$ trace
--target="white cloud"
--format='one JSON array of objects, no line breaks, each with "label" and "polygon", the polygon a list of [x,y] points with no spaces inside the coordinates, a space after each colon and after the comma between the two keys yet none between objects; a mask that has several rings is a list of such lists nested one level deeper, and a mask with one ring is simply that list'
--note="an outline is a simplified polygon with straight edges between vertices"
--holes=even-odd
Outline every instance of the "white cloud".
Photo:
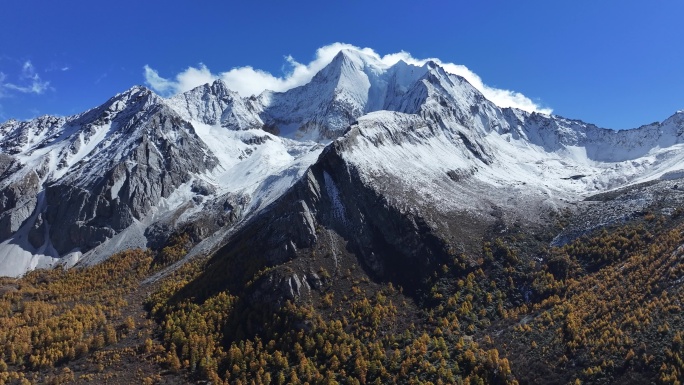
[{"label": "white cloud", "polygon": [[[4,83],[2,87],[12,90],[25,93],[43,94],[49,87],[50,81],[43,81],[38,74],[37,74],[33,65],[30,61],[26,61],[23,65],[20,77],[21,84],[9,83]],[[4,80],[4,75],[0,82]]]},{"label": "white cloud", "polygon": [[161,94],[176,93],[180,91],[174,88],[176,88],[173,82],[163,78],[159,76],[158,72],[147,65],[144,65],[144,75],[146,80],[146,84],[150,86],[154,90]]},{"label": "white cloud", "polygon": [[164,95],[174,94],[190,90],[200,85],[212,82],[218,78],[209,71],[205,65],[200,63],[199,68],[189,67],[182,72],[176,75],[175,80],[170,80],[160,77],[158,72],[147,65],[144,66],[144,74],[147,84],[156,91]]},{"label": "white cloud", "polygon": [[334,43],[317,49],[314,60],[306,64],[299,63],[291,56],[285,56],[287,66],[284,75],[279,77],[265,71],[259,70],[249,66],[234,68],[228,71],[214,74],[205,65],[200,64],[198,68],[190,67],[176,75],[172,80],[160,76],[157,71],[145,64],[144,69],[144,75],[147,83],[152,89],[161,94],[167,96],[186,91],[217,79],[222,79],[233,90],[244,96],[256,95],[266,90],[278,91],[282,92],[309,82],[315,74],[331,62],[335,55],[342,49],[349,49],[359,51],[376,59],[386,66],[390,66],[401,60],[413,65],[422,65],[429,61],[433,61],[443,67],[446,71],[463,77],[484,95],[488,99],[501,107],[514,107],[530,112],[534,111],[549,114],[553,111],[549,108],[545,108],[519,92],[491,87],[486,85],[479,76],[465,66],[447,62],[434,58],[419,59],[413,57],[410,53],[403,51],[382,56],[370,48],[360,48],[346,43]]}]

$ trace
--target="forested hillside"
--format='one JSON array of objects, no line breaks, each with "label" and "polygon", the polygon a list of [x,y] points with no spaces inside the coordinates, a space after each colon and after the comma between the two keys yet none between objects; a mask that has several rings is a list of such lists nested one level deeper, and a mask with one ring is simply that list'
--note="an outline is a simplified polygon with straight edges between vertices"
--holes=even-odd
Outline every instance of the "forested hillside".
[{"label": "forested hillside", "polygon": [[[191,383],[202,382],[240,384],[491,384],[536,383],[540,384],[681,383],[684,375],[684,321],[682,314],[684,263],[684,217],[679,209],[668,216],[647,212],[625,223],[597,230],[561,247],[547,247],[552,232],[528,234],[522,229],[492,232],[492,237],[482,240],[481,251],[471,255],[450,251],[451,258],[418,280],[420,284],[408,291],[390,279],[376,279],[350,252],[333,257],[312,247],[306,256],[269,266],[264,259],[237,260],[242,254],[227,249],[210,258],[199,257],[181,262],[192,241],[185,235],[175,235],[161,251],[131,250],[92,267],[33,271],[20,279],[3,279],[0,300],[0,378],[3,383]],[[307,287],[292,297],[268,285],[304,266],[310,271]],[[172,270],[157,281],[145,278]],[[559,228],[565,219],[559,215]]]}]

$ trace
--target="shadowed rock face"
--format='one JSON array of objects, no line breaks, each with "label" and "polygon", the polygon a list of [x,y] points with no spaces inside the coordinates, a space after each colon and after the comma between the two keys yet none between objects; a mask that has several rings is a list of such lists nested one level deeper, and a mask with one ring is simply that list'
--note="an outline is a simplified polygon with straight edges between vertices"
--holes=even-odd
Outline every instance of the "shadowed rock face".
[{"label": "shadowed rock face", "polygon": [[0,239],[6,239],[16,232],[21,226],[32,214],[37,204],[37,195],[40,189],[40,184],[38,176],[35,172],[29,172],[19,179],[11,183],[0,192]]},{"label": "shadowed rock face", "polygon": [[[335,269],[347,269],[350,257],[358,263],[373,277],[398,283],[409,292],[419,290],[426,275],[450,256],[449,244],[439,230],[424,219],[428,212],[402,210],[360,178],[359,170],[344,160],[341,154],[349,143],[341,140],[330,145],[299,182],[277,201],[243,226],[213,258],[216,268],[210,268],[197,282],[218,281],[236,291],[243,290],[239,287],[240,277],[222,273],[224,264],[235,274],[244,274],[256,265],[258,270],[266,266],[276,267],[294,261],[294,268],[274,269],[258,281],[245,298],[249,306],[256,308],[278,306],[288,299],[306,298],[307,294],[321,286],[322,277],[311,267],[306,265],[304,256],[323,251],[334,261]],[[337,261],[343,258],[347,260],[345,267]]]},{"label": "shadowed rock face", "polygon": [[[94,179],[85,187],[59,183],[49,186],[46,190],[47,205],[46,218],[51,225],[50,237],[57,251],[61,254],[84,245],[86,250],[102,242],[107,238],[131,225],[134,220],[140,220],[161,198],[166,198],[180,185],[190,180],[191,175],[215,167],[217,163],[216,159],[205,155],[203,143],[193,134],[189,124],[176,117],[166,107],[155,107],[142,127],[132,127],[133,132],[139,132],[139,136],[128,153],[102,177]],[[173,131],[176,135],[175,141],[168,140],[164,134]]]},{"label": "shadowed rock face", "polygon": [[[149,90],[134,88],[102,106],[71,121],[64,127],[51,126],[47,128],[39,122],[33,127],[10,131],[16,139],[4,145],[29,146],[27,132],[34,133],[58,129],[54,136],[71,142],[57,155],[59,164],[70,168],[63,176],[55,181],[46,180],[44,186],[38,173],[32,170],[15,176],[0,191],[0,239],[6,239],[25,224],[31,226],[29,241],[35,247],[42,245],[49,239],[59,256],[78,248],[82,253],[98,245],[142,218],[163,198],[167,197],[182,184],[190,181],[192,175],[214,168],[218,162],[195,133],[191,124],[182,119]],[[0,171],[12,178],[12,156],[3,154],[0,164]],[[40,210],[33,224],[26,223],[35,210]],[[38,202],[38,192],[44,189],[44,204]],[[88,142],[99,136],[105,137],[93,146]],[[78,154],[86,146],[94,147],[89,153]],[[77,157],[77,163],[70,165],[69,156]]]},{"label": "shadowed rock face", "polygon": [[[423,116],[385,113],[360,119],[349,128],[342,137],[330,144],[300,181],[278,200],[244,225],[212,259],[215,268],[209,269],[197,282],[220,282],[217,286],[228,285],[231,291],[243,290],[239,275],[266,271],[244,297],[247,305],[256,309],[280,305],[287,299],[306,298],[320,278],[308,263],[320,263],[322,253],[337,261],[337,257],[357,261],[372,277],[397,283],[410,293],[426,289],[423,284],[431,272],[459,253],[480,255],[483,240],[495,231],[515,226],[533,230],[538,235],[554,231],[552,217],[570,206],[563,195],[551,196],[534,184],[494,184],[481,176],[488,168],[501,167],[497,148],[486,141],[486,134],[471,127],[452,125],[448,123],[450,103],[445,108]],[[411,157],[422,147],[438,149],[443,146],[449,149],[448,156],[459,160],[460,169],[450,169],[426,155],[416,163],[384,164],[377,161],[400,160],[397,153]],[[378,167],[364,167],[373,160]],[[568,181],[582,178],[559,178]],[[628,210],[627,204],[618,210]],[[441,175],[434,171],[444,169]]]}]

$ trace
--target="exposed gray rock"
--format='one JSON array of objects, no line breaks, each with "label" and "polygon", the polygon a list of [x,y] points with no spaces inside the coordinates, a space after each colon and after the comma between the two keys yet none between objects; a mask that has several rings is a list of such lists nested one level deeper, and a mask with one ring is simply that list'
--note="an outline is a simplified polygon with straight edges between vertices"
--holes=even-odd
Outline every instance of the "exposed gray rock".
[{"label": "exposed gray rock", "polygon": [[297,275],[298,274],[294,274],[286,280],[287,284],[287,293],[291,300],[300,297],[302,287],[302,283]]},{"label": "exposed gray rock", "polygon": [[638,217],[643,216],[650,210],[655,214],[660,214],[670,216],[679,214],[681,209],[684,205],[684,191],[674,188],[683,182],[679,180],[660,180],[631,186],[606,193],[597,194],[586,198],[584,201],[576,203],[573,208],[565,213],[568,218],[568,223],[553,240],[552,245],[557,246],[562,246],[580,237],[598,229],[610,226],[620,225]]},{"label": "exposed gray rock", "polygon": [[20,153],[26,147],[31,145],[31,139],[43,137],[50,137],[52,133],[64,124],[66,119],[61,117],[47,116],[42,116],[30,121],[22,122],[15,120],[10,120],[0,125],[0,137],[3,139],[0,142],[0,149],[3,153],[11,155]]},{"label": "exposed gray rock", "polygon": [[36,173],[32,171],[29,171],[19,178],[11,182],[0,191],[0,212],[2,212],[23,206],[31,200],[35,206],[35,198],[40,188],[40,182]]},{"label": "exposed gray rock", "polygon": [[16,161],[14,157],[8,154],[2,153],[0,153],[0,177],[4,177],[9,174],[10,174],[13,167],[17,167]]},{"label": "exposed gray rock", "polygon": [[34,196],[34,198],[27,201],[22,205],[3,212],[0,216],[0,238],[6,239],[16,232],[32,214],[35,208],[37,201]]},{"label": "exposed gray rock", "polygon": [[[0,238],[5,239],[13,234],[34,211],[39,190],[45,190],[45,210],[31,230],[31,244],[43,245],[42,231],[49,227],[49,238],[60,256],[75,249],[85,252],[112,237],[149,213],[150,209],[184,183],[189,182],[195,174],[214,168],[219,163],[197,136],[192,126],[182,119],[151,91],[140,87],[135,87],[97,108],[70,119],[45,117],[28,122],[11,121],[1,126],[0,131],[6,135],[0,145],[4,152],[0,157],[0,172],[7,182],[0,182]],[[15,167],[16,160],[10,155],[33,145],[35,151],[57,139],[69,141],[57,155],[57,171],[64,170],[64,175],[52,182],[45,180],[49,167],[49,157],[38,158],[38,169],[27,171]],[[204,195],[213,193],[211,186],[197,183],[195,188]],[[84,147],[97,138],[102,141],[91,151],[85,154]],[[48,138],[45,142],[31,143],[36,137]]]},{"label": "exposed gray rock", "polygon": [[[278,266],[319,249],[334,250],[337,246],[332,238],[321,233],[331,231],[346,241],[345,252],[354,254],[371,275],[384,279],[396,280],[407,288],[416,288],[426,272],[448,257],[446,242],[423,218],[410,213],[403,213],[359,178],[358,172],[341,158],[339,153],[346,144],[336,141],[321,156],[318,161],[290,191],[248,223],[231,238],[231,242],[217,256],[249,244],[249,251],[242,255],[234,255],[230,258],[249,259],[256,255],[263,259],[266,266]],[[319,275],[311,272],[292,272],[285,274],[279,269],[274,269],[271,278],[265,278],[250,298],[251,305],[257,307],[260,301],[280,301],[284,298],[299,299],[313,289],[318,290],[324,285]]]},{"label": "exposed gray rock", "polygon": [[0,191],[0,240],[4,240],[8,238],[19,229],[35,210],[37,202],[37,197],[40,187],[38,176],[35,172],[30,171],[22,177],[12,182]]},{"label": "exposed gray rock", "polygon": [[244,209],[250,199],[246,196],[229,193],[210,200],[186,205],[186,210],[191,210],[196,205],[201,205],[202,209],[189,216],[184,216],[184,210],[178,210],[152,224],[145,232],[148,242],[148,246],[152,248],[162,248],[169,236],[175,232],[187,233],[193,243],[198,243],[224,226],[233,225],[243,218]]},{"label": "exposed gray rock", "polygon": [[36,249],[40,247],[45,243],[46,239],[47,225],[43,218],[43,214],[37,215],[37,217],[33,225],[28,234],[28,239],[32,246]]},{"label": "exposed gray rock", "polygon": [[179,94],[168,100],[170,105],[185,119],[198,121],[211,125],[220,124],[228,129],[236,130],[259,129],[264,125],[257,113],[258,108],[254,100],[242,98],[236,92],[229,90],[223,80],[217,80],[212,83],[203,85],[184,93]]},{"label": "exposed gray rock", "polygon": [[215,194],[216,190],[216,188],[208,183],[202,180],[194,180],[191,189],[192,192],[201,195],[206,196],[210,195]]}]

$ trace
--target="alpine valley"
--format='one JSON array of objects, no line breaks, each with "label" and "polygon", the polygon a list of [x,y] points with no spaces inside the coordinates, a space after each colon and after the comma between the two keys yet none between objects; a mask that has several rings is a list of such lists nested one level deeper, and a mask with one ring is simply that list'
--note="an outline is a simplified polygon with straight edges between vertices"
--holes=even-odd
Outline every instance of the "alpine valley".
[{"label": "alpine valley", "polygon": [[165,99],[138,85],[90,110],[70,117],[43,116],[29,121],[11,120],[0,124],[0,276],[0,370],[0,382],[180,383],[292,384],[611,383],[681,383],[684,379],[684,110],[656,123],[621,132],[558,116],[497,107],[462,77],[448,73],[436,63],[384,65],[378,58],[345,48],[304,86],[242,98],[220,80]]}]

